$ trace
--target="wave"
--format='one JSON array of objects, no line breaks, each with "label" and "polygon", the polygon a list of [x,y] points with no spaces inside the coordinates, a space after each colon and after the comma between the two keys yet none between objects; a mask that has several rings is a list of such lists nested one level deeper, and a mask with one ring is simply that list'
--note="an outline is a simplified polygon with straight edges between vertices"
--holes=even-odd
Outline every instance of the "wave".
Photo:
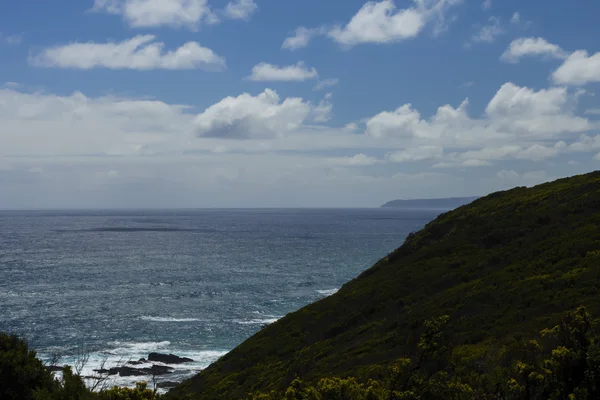
[{"label": "wave", "polygon": [[[168,341],[154,342],[127,342],[115,341],[109,343],[105,349],[90,353],[87,362],[80,371],[82,377],[90,383],[94,381],[93,377],[99,377],[98,373],[93,371],[102,368],[108,369],[125,365],[130,361],[136,361],[142,358],[146,358],[150,352],[155,351],[173,354],[183,357],[192,358],[194,362],[182,364],[168,364],[175,370],[170,374],[157,377],[158,382],[167,380],[172,381],[181,381],[197,373],[227,353],[227,351],[219,350],[205,350],[179,349]],[[134,387],[137,381],[152,381],[152,376],[141,376],[123,377],[117,375],[108,377],[108,387],[116,386],[125,387]],[[71,355],[63,357],[58,364],[75,366],[78,362],[78,356]],[[168,365],[157,362],[148,362],[135,365],[134,368],[144,368],[149,367],[153,364]],[[52,352],[40,352],[40,359],[50,361]]]},{"label": "wave", "polygon": [[161,317],[143,316],[139,318],[144,321],[161,322],[195,322],[202,321],[201,319],[193,318],[181,318]]},{"label": "wave", "polygon": [[273,323],[279,320],[282,317],[272,317],[268,318],[259,318],[244,320],[233,320],[233,322],[243,325],[265,325]]},{"label": "wave", "polygon": [[338,292],[339,289],[335,288],[333,289],[328,289],[320,290],[316,290],[316,292],[322,295],[326,296],[330,296]]}]

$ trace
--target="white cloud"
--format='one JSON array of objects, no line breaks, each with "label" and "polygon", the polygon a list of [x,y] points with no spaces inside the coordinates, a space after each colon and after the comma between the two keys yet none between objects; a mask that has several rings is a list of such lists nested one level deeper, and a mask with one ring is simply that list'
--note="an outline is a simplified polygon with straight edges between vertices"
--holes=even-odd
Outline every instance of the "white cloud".
[{"label": "white cloud", "polygon": [[380,2],[367,2],[348,23],[345,27],[337,26],[330,30],[329,35],[335,41],[343,45],[350,46],[363,43],[386,43],[404,40],[415,37],[419,34],[426,24],[426,16],[424,10],[420,10],[416,7],[398,10],[395,4],[392,0],[384,0]]},{"label": "white cloud", "polygon": [[600,82],[600,52],[590,56],[585,50],[579,50],[571,54],[565,61],[552,75],[553,81],[558,84],[577,85],[584,85],[589,83]]},{"label": "white cloud", "polygon": [[275,91],[268,89],[256,96],[245,93],[235,97],[228,97],[213,105],[197,116],[194,122],[197,134],[203,137],[230,138],[269,138],[284,135],[297,129],[309,116],[311,112],[311,105],[300,98],[287,98],[283,102]]},{"label": "white cloud", "polygon": [[600,149],[600,135],[592,136],[587,135],[583,135],[577,140],[570,144],[567,148],[568,151],[575,152],[587,152]]},{"label": "white cloud", "polygon": [[371,166],[380,163],[381,161],[374,157],[368,156],[363,153],[360,153],[353,156],[347,157],[342,157],[330,158],[326,160],[327,165],[340,166],[356,167],[365,166]]},{"label": "white cloud", "polygon": [[282,49],[295,50],[306,47],[314,37],[326,33],[326,28],[314,28],[298,27],[295,32],[293,36],[287,37],[282,44]]},{"label": "white cloud", "polygon": [[512,16],[510,21],[512,24],[519,25],[521,22],[521,17],[519,12],[515,12]]},{"label": "white cloud", "polygon": [[492,0],[484,0],[482,4],[482,8],[485,10],[489,10],[492,6]]},{"label": "white cloud", "polygon": [[522,57],[529,56],[543,56],[548,58],[563,59],[567,57],[566,52],[556,45],[548,42],[544,39],[540,37],[532,37],[528,38],[520,38],[512,41],[508,48],[501,56],[501,60],[508,62],[515,63],[519,62]]},{"label": "white cloud", "polygon": [[339,79],[335,78],[331,78],[327,79],[319,80],[315,86],[313,87],[313,91],[319,91],[329,87],[335,86],[339,84]]},{"label": "white cloud", "polygon": [[229,2],[224,10],[224,14],[229,18],[233,19],[248,20],[250,17],[258,8],[254,0],[234,0]]},{"label": "white cloud", "polygon": [[[323,199],[330,195],[337,201],[345,195],[361,196],[363,191],[385,197],[376,201],[365,196],[366,205],[397,197],[391,191],[392,182],[407,184],[406,189],[415,195],[449,195],[471,190],[479,184],[460,180],[457,175],[436,175],[434,188],[430,182],[420,182],[427,174],[394,175],[401,168],[416,168],[418,164],[400,166],[396,164],[414,162],[441,167],[477,168],[498,164],[500,169],[514,169],[509,160],[520,160],[525,169],[531,161],[549,160],[556,155],[579,151],[596,154],[598,138],[590,135],[595,127],[573,113],[576,94],[554,88],[537,91],[506,83],[498,92],[482,116],[468,115],[467,100],[457,107],[443,105],[432,116],[424,117],[411,105],[388,111],[338,129],[314,123],[320,105],[298,98],[281,98],[271,89],[255,95],[246,94],[225,98],[198,114],[191,107],[150,100],[112,96],[92,98],[77,92],[65,97],[43,92],[28,93],[21,89],[0,89],[0,169],[9,171],[14,182],[39,182],[26,187],[40,192],[23,192],[14,185],[0,193],[0,204],[7,204],[7,195],[15,205],[20,198],[51,200],[41,194],[63,193],[65,200],[77,192],[82,203],[89,188],[92,203],[101,194],[113,202],[116,192],[140,206],[161,193],[177,193],[178,197],[209,206],[230,204],[231,198],[243,198],[244,204],[265,205],[264,199],[286,197],[295,202],[308,190],[311,195],[297,205],[308,205],[313,196]],[[571,136],[580,130],[582,120],[590,129],[574,143]],[[560,127],[549,130],[536,128],[554,117],[551,123]],[[490,174],[490,168],[483,168],[477,175]],[[353,167],[369,165],[379,167],[359,169]],[[331,154],[343,154],[349,157],[331,157]],[[481,193],[497,187],[485,186]],[[44,173],[32,174],[37,167]],[[101,186],[110,184],[117,191]]]},{"label": "white cloud", "polygon": [[316,78],[318,74],[315,68],[309,68],[305,66],[303,62],[299,62],[295,65],[285,66],[281,67],[262,62],[253,67],[251,75],[247,78],[253,81],[303,81]]},{"label": "white cloud", "polygon": [[331,93],[327,93],[324,98],[313,110],[313,116],[314,114],[313,120],[320,123],[330,121],[332,112],[333,106],[331,101],[332,95]]},{"label": "white cloud", "polygon": [[391,112],[385,111],[378,114],[370,118],[366,122],[366,134],[378,138],[409,138],[432,139],[442,139],[442,137],[454,134],[452,132],[465,130],[471,123],[466,111],[468,104],[468,100],[465,100],[459,107],[455,109],[450,105],[446,105],[438,108],[437,112],[429,121],[421,119],[420,113],[413,108],[411,104],[406,104]]},{"label": "white cloud", "polygon": [[445,20],[450,8],[463,2],[460,0],[413,0],[414,6],[399,10],[393,0],[384,0],[380,1],[369,1],[363,5],[346,25],[336,25],[330,28],[324,26],[317,28],[300,27],[296,29],[295,34],[285,39],[281,48],[293,50],[306,47],[315,36],[326,35],[339,44],[345,47],[351,47],[359,44],[372,43],[380,44],[398,42],[416,37],[420,34],[428,23],[434,23],[434,34],[438,34],[446,29]]},{"label": "white cloud", "polygon": [[183,27],[187,27],[191,29],[196,29],[200,24],[205,23],[210,24],[218,22],[218,17],[213,13],[208,5],[207,0],[96,0],[91,11],[104,12],[111,14],[121,15],[130,26],[137,28],[142,28],[162,26]]},{"label": "white cloud", "polygon": [[478,32],[472,36],[470,42],[467,43],[467,46],[473,43],[490,43],[494,42],[497,37],[504,34],[505,32],[504,28],[503,28],[499,18],[495,17],[490,17],[488,23],[480,28]]},{"label": "white cloud", "polygon": [[520,87],[512,83],[505,83],[486,107],[486,114],[501,129],[507,129],[513,132],[535,136],[552,136],[566,132],[584,132],[592,128],[588,120],[574,115],[574,107],[578,94],[570,95],[566,88],[556,87],[535,91],[526,87]]},{"label": "white cloud", "polygon": [[400,163],[426,160],[440,158],[443,156],[443,148],[435,146],[422,146],[420,147],[408,148],[400,151],[388,153],[386,156],[386,159],[391,162]]},{"label": "white cloud", "polygon": [[0,89],[0,124],[4,127],[0,132],[0,155],[13,156],[66,156],[128,154],[146,154],[159,151],[174,137],[185,134],[186,130],[191,133],[191,116],[187,114],[187,106],[171,105],[155,100],[143,100],[112,97],[89,98],[78,91],[69,96],[59,96],[42,93],[28,93],[11,89]]},{"label": "white cloud", "polygon": [[[516,159],[530,161],[540,161],[548,159],[566,151],[568,146],[564,141],[556,140],[564,135],[589,131],[593,126],[588,120],[574,114],[578,93],[570,93],[564,88],[552,88],[538,91],[506,82],[498,91],[488,104],[484,115],[480,118],[472,118],[467,111],[468,103],[466,99],[457,109],[449,105],[440,107],[432,117],[425,119],[410,104],[406,104],[393,111],[385,111],[365,120],[365,135],[389,146],[405,147],[411,150],[398,152],[388,159],[400,162],[424,159],[434,159],[438,161],[434,166],[439,168],[446,167],[469,167],[490,165],[494,161]],[[449,148],[454,148],[458,150],[453,152]]]},{"label": "white cloud", "polygon": [[82,69],[102,68],[117,69],[135,69],[140,70],[163,69],[173,70],[182,69],[221,69],[225,67],[225,60],[210,49],[203,47],[196,42],[188,42],[177,49],[165,52],[164,43],[155,41],[155,35],[140,35],[121,42],[95,43],[91,42],[85,43],[76,43],[48,48],[30,59],[30,64],[41,67],[52,67]]}]

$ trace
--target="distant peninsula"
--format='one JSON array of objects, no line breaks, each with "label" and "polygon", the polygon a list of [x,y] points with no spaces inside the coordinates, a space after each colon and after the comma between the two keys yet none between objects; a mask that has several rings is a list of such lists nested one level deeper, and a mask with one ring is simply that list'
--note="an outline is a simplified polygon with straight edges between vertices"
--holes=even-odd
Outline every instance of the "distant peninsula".
[{"label": "distant peninsula", "polygon": [[479,198],[480,197],[454,197],[452,198],[422,199],[400,200],[393,200],[388,202],[381,206],[381,208],[395,208],[418,209],[453,209],[470,203]]}]

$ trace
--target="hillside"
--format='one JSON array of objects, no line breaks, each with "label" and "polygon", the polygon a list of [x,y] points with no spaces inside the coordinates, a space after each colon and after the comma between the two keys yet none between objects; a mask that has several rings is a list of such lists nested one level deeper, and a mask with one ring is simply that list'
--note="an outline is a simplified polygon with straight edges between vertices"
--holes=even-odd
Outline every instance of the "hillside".
[{"label": "hillside", "polygon": [[584,304],[591,313],[599,315],[600,305],[600,171],[528,188],[521,187],[480,198],[472,203],[441,215],[419,232],[410,235],[404,244],[358,277],[342,287],[338,293],[290,314],[256,334],[201,373],[177,387],[171,394],[194,393],[203,399],[244,398],[251,391],[282,390],[297,376],[308,382],[315,382],[322,376],[363,376],[371,365],[386,365],[403,356],[414,354],[424,320],[442,315],[449,315],[452,357],[464,346],[492,343],[484,352],[537,335],[539,330],[555,323],[568,311]]},{"label": "hillside", "polygon": [[393,200],[382,205],[381,208],[395,208],[418,209],[445,209],[450,210],[471,203],[479,197],[455,197],[453,198],[421,199],[403,200]]}]

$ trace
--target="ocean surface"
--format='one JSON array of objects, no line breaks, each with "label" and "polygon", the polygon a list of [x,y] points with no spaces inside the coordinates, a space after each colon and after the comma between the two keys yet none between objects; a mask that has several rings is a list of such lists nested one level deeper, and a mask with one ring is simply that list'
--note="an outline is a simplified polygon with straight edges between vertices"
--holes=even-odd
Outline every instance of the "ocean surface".
[{"label": "ocean surface", "polygon": [[[0,211],[0,330],[16,333],[26,338],[44,360],[55,354],[61,355],[60,364],[73,364],[85,352],[90,358],[80,372],[87,377],[103,363],[108,367],[145,357],[152,351],[191,357],[195,362],[178,366],[174,374],[163,376],[161,380],[180,380],[204,368],[269,323],[305,305],[332,294],[344,283],[353,278],[401,244],[409,233],[421,228],[442,211],[432,210],[357,209],[279,209],[271,210],[85,211]],[[139,377],[116,377],[111,384],[131,386]]]}]

